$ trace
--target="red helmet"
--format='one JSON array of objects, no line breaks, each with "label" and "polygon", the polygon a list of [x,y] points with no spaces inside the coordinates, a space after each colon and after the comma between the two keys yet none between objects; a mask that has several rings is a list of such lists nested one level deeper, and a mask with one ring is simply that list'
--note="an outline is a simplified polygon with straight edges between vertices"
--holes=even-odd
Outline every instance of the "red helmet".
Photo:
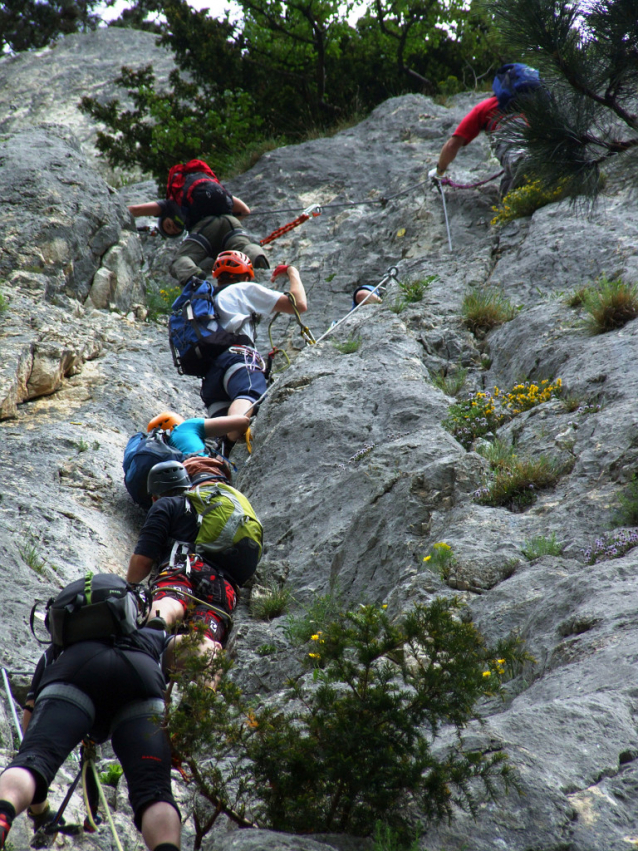
[{"label": "red helmet", "polygon": [[218,278],[222,273],[227,273],[233,275],[248,275],[250,279],[254,279],[254,272],[252,264],[248,256],[239,251],[233,250],[228,250],[220,253],[215,260],[213,267],[213,277]]}]

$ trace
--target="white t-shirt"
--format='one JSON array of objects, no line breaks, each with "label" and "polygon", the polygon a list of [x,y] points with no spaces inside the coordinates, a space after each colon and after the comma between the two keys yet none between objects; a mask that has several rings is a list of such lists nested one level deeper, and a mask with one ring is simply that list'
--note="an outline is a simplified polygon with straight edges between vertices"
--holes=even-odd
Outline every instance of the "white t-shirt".
[{"label": "white t-shirt", "polygon": [[217,311],[221,326],[227,331],[238,334],[244,334],[254,341],[254,331],[251,321],[251,314],[257,314],[261,316],[269,316],[282,293],[252,282],[243,282],[226,286],[216,297]]}]

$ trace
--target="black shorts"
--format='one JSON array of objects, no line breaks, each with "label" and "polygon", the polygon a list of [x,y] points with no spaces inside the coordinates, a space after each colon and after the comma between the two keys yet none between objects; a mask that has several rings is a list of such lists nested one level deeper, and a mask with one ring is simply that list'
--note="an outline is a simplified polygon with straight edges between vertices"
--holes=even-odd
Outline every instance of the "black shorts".
[{"label": "black shorts", "polygon": [[30,770],[36,781],[35,804],[45,800],[48,788],[62,763],[85,736],[90,735],[100,742],[111,736],[113,748],[122,765],[128,784],[130,801],[138,830],[144,810],[155,802],[168,802],[180,813],[171,791],[171,753],[169,741],[160,724],[163,702],[164,680],[157,662],[143,652],[118,649],[98,642],[82,642],[68,648],[46,672],[37,694],[35,708],[19,751],[8,767],[20,767]]}]

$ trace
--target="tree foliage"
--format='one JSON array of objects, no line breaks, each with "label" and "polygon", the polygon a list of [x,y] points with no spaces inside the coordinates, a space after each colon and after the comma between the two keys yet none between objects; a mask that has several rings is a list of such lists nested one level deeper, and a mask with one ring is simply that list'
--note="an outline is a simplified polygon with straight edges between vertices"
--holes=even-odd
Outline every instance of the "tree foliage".
[{"label": "tree foliage", "polygon": [[[105,125],[98,144],[113,166],[140,165],[163,183],[168,168],[179,159],[208,156],[222,175],[238,151],[264,135],[297,141],[311,129],[329,130],[345,119],[366,112],[388,97],[408,91],[434,93],[441,82],[453,77],[460,90],[466,82],[472,85],[496,60],[486,15],[458,0],[377,0],[354,25],[347,20],[353,4],[330,0],[238,0],[244,15],[239,23],[215,19],[205,11],[195,12],[185,0],[138,0],[161,10],[167,20],[159,41],[173,51],[179,71],[171,75],[170,86],[160,92],[149,70],[140,75],[123,71],[118,82],[135,102],[135,110],[126,109],[117,101],[107,104],[85,97],[81,107]],[[166,122],[165,130],[154,128]]]},{"label": "tree foliage", "polygon": [[526,120],[504,123],[503,132],[512,142],[525,146],[529,173],[547,185],[556,186],[563,180],[563,188],[573,195],[583,194],[594,198],[601,188],[600,168],[638,148],[638,6],[635,0],[495,0],[489,5],[507,43],[540,70],[548,88],[526,98],[523,104]]},{"label": "tree foliage", "polygon": [[105,3],[100,0],[3,0],[0,4],[0,36],[1,52],[8,50],[15,52],[44,47],[58,36],[95,29],[101,17],[95,11],[96,7],[111,6],[114,0]]},{"label": "tree foliage", "polygon": [[[217,693],[187,682],[193,667],[181,682],[182,701],[169,712],[168,724],[175,749],[213,815],[224,813],[239,824],[256,824],[294,833],[347,832],[370,836],[380,816],[391,828],[406,833],[412,811],[431,821],[451,817],[454,802],[475,812],[477,795],[494,797],[512,778],[505,752],[491,745],[488,751],[464,746],[461,730],[480,715],[476,704],[484,697],[499,695],[502,679],[515,673],[527,656],[515,637],[489,649],[474,625],[461,621],[459,601],[438,599],[392,621],[381,606],[367,605],[339,616],[305,644],[305,666],[314,670],[298,678],[279,699],[252,706],[244,702],[231,677],[223,676]],[[447,747],[434,750],[431,745],[443,727],[456,732]],[[229,666],[219,658],[211,664]]]}]

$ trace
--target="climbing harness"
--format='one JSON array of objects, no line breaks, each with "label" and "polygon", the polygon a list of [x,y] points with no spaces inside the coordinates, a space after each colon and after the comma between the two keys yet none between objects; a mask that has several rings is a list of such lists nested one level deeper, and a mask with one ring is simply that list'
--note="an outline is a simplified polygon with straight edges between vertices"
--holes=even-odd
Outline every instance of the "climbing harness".
[{"label": "climbing harness", "polygon": [[11,690],[6,670],[3,666],[2,671],[2,676],[5,689],[8,699],[11,713],[20,743],[23,741],[23,732],[16,712],[14,699]]},{"label": "climbing harness", "polygon": [[321,215],[322,209],[320,205],[313,205],[304,210],[302,214],[292,221],[282,226],[277,228],[268,236],[260,240],[259,244],[263,246],[271,242],[307,221],[312,217],[316,217]]},{"label": "climbing harness", "polygon": [[[330,334],[346,319],[350,316],[373,294],[386,285],[388,281],[397,278],[398,270],[396,266],[391,266],[387,271],[382,279],[376,287],[370,291],[369,295],[358,305],[341,319],[327,330],[324,334],[320,336],[318,340],[313,340],[313,345],[317,344],[326,338]],[[261,396],[245,411],[244,416],[249,416],[251,411],[259,405],[268,394],[275,384],[271,384]]]},{"label": "climbing harness", "polygon": [[259,371],[264,372],[266,371],[266,364],[260,353],[255,349],[248,346],[241,345],[239,346],[232,346],[227,350],[231,353],[237,355],[242,355],[244,359],[244,366],[251,372]]},{"label": "climbing harness", "polygon": [[478,182],[467,184],[460,184],[453,181],[449,177],[444,177],[439,180],[440,183],[454,189],[471,189],[479,187],[503,175],[505,169],[501,169],[500,171]]},{"label": "climbing harness", "polygon": [[447,211],[444,191],[442,184],[441,186],[442,181],[437,181],[437,185],[439,190],[442,202],[447,233],[449,248],[451,252],[453,249],[451,238],[449,222]]}]

